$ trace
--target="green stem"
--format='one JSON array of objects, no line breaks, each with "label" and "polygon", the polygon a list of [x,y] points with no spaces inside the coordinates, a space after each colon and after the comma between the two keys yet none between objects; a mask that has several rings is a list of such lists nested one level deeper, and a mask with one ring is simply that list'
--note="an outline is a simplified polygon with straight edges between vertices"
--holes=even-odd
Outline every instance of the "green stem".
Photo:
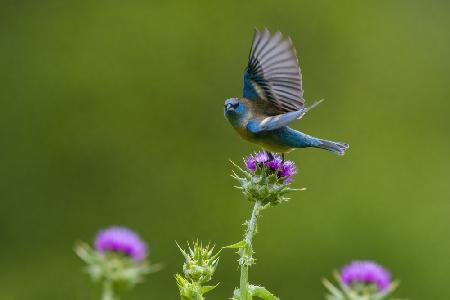
[{"label": "green stem", "polygon": [[103,284],[103,287],[102,296],[101,300],[119,300],[119,298],[116,298],[114,295],[113,285],[111,281],[109,280],[105,280]]},{"label": "green stem", "polygon": [[248,265],[244,264],[241,264],[240,286],[240,292],[241,300],[248,300]]},{"label": "green stem", "polygon": [[262,203],[260,201],[256,201],[254,206],[250,220],[247,223],[247,229],[244,240],[245,244],[245,247],[241,248],[240,253],[241,256],[240,261],[241,268],[240,285],[240,292],[241,300],[248,300],[248,275],[249,267],[253,262],[252,253],[253,255],[252,244],[252,239],[256,232],[257,220],[260,211],[262,207]]}]

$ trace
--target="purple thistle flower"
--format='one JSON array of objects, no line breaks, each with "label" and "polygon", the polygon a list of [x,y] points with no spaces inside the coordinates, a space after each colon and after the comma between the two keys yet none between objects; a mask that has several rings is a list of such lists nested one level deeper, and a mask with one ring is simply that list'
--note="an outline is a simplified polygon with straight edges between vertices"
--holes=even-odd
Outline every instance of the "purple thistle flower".
[{"label": "purple thistle flower", "polygon": [[384,268],[376,263],[372,261],[354,261],[350,264],[345,266],[341,269],[340,275],[344,283],[349,286],[354,282],[359,282],[367,284],[375,284],[378,288],[379,291],[383,291],[390,287],[391,281],[391,274]]},{"label": "purple thistle flower", "polygon": [[290,161],[283,162],[282,158],[277,154],[273,154],[272,160],[265,151],[261,151],[245,157],[244,161],[247,169],[252,172],[256,171],[258,166],[262,167],[260,168],[266,167],[272,171],[276,172],[279,178],[285,178],[283,184],[288,184],[293,181],[293,177],[297,172],[296,166],[294,162]]},{"label": "purple thistle flower", "polygon": [[254,172],[256,171],[257,165],[255,159],[253,155],[250,155],[245,158],[245,164],[248,170]]},{"label": "purple thistle flower", "polygon": [[275,171],[279,171],[281,166],[282,166],[282,160],[280,156],[275,154],[272,160],[265,162],[265,166],[269,167],[271,170]]},{"label": "purple thistle flower", "polygon": [[280,169],[280,177],[291,177],[297,173],[297,171],[295,163],[292,161],[287,161],[283,163]]},{"label": "purple thistle flower", "polygon": [[283,182],[284,184],[288,184],[293,182],[293,178],[291,177],[287,177]]},{"label": "purple thistle flower", "polygon": [[261,151],[256,153],[255,154],[255,161],[258,163],[264,163],[268,161],[269,160],[269,156],[265,151]]},{"label": "purple thistle flower", "polygon": [[260,151],[262,152],[257,152],[253,155],[250,155],[246,157],[244,161],[246,166],[249,171],[254,172],[256,171],[258,164],[262,164],[266,163],[269,159],[269,158],[268,154],[264,151]]},{"label": "purple thistle flower", "polygon": [[140,238],[136,233],[129,229],[124,227],[114,226],[100,231],[97,235],[95,239],[95,246],[96,250],[102,253],[109,251],[115,251],[120,252],[132,258],[136,261],[143,260],[146,256],[148,251],[146,243],[140,239]]}]

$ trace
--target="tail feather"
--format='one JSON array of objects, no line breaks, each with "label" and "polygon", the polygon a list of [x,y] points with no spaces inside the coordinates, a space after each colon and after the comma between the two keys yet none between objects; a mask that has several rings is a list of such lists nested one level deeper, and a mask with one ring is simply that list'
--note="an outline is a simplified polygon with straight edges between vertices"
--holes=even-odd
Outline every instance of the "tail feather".
[{"label": "tail feather", "polygon": [[349,148],[349,144],[344,143],[340,142],[336,142],[325,140],[320,140],[320,144],[316,147],[323,149],[334,152],[339,155],[343,155],[345,154],[345,150]]}]

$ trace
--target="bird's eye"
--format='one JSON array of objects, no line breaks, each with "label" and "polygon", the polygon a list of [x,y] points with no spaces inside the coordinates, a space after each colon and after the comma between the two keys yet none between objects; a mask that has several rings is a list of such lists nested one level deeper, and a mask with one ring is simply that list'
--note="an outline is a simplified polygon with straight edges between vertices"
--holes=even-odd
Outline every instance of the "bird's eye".
[{"label": "bird's eye", "polygon": [[232,105],[234,109],[238,108],[239,107],[239,103],[238,102]]}]

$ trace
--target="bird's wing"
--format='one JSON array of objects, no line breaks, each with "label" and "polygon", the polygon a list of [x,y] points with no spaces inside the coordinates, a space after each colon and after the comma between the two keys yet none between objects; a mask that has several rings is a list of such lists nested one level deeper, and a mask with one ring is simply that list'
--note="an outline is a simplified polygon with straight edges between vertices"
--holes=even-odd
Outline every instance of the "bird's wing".
[{"label": "bird's wing", "polygon": [[302,82],[302,78],[295,49],[290,38],[283,39],[282,35],[279,31],[273,35],[266,29],[261,33],[256,28],[250,52],[247,67],[244,74],[244,81],[243,96],[248,99],[253,100],[262,99],[265,103],[269,114],[274,115],[300,110],[304,105]]},{"label": "bird's wing", "polygon": [[269,130],[274,130],[286,126],[290,123],[297,119],[303,118],[304,114],[319,104],[324,100],[322,99],[317,101],[308,107],[302,108],[298,111],[294,111],[278,115],[267,117],[261,120],[257,119],[254,119],[248,123],[247,127],[251,132],[256,133]]},{"label": "bird's wing", "polygon": [[267,117],[261,120],[255,119],[249,122],[247,127],[251,132],[256,133],[269,130],[274,130],[286,126],[294,120],[300,118],[304,114],[307,109],[305,108],[297,111],[290,112],[274,116]]}]

